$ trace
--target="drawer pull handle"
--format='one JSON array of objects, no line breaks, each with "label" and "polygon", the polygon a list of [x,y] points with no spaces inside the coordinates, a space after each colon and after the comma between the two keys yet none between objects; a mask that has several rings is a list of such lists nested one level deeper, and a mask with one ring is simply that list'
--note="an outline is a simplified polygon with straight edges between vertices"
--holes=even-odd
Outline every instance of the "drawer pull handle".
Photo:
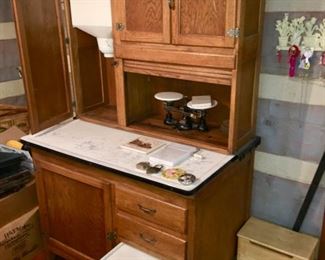
[{"label": "drawer pull handle", "polygon": [[258,247],[260,247],[264,249],[280,255],[289,258],[287,259],[291,259],[294,257],[285,253],[281,252],[278,251],[268,247],[260,244],[253,241],[249,240],[249,244],[250,243]]},{"label": "drawer pull handle", "polygon": [[158,241],[156,239],[147,237],[142,233],[139,234],[139,235],[141,239],[147,243],[152,244],[154,244]]},{"label": "drawer pull handle", "polygon": [[144,207],[140,204],[138,204],[139,209],[145,213],[150,215],[154,215],[156,213],[156,209],[152,209]]}]

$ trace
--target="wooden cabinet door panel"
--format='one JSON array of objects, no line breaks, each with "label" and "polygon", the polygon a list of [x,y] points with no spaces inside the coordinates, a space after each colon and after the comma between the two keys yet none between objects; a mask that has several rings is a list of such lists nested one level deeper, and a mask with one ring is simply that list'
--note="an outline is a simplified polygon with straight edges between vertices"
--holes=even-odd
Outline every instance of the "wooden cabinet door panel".
[{"label": "wooden cabinet door panel", "polygon": [[59,1],[47,0],[13,0],[13,6],[17,31],[17,36],[19,45],[21,61],[23,70],[24,82],[30,115],[30,119],[31,129],[33,133],[56,124],[72,116],[70,90],[68,70],[66,59],[63,31]]},{"label": "wooden cabinet door panel", "polygon": [[167,0],[115,0],[117,5],[121,5],[116,9],[119,17],[117,23],[122,23],[124,27],[120,33],[120,37],[121,41],[135,41],[139,42],[162,43],[170,43],[170,12]]},{"label": "wooden cabinet door panel", "polygon": [[176,4],[175,8],[172,12],[172,20],[173,28],[172,26],[173,43],[181,45],[205,46],[212,47],[234,47],[235,40],[227,35],[227,30],[235,28],[236,20],[236,0],[176,0]]},{"label": "wooden cabinet door panel", "polygon": [[60,242],[65,245],[78,251],[92,258],[99,259],[107,252],[105,218],[105,204],[104,197],[105,195],[104,190],[66,177],[43,168],[40,173],[42,177],[46,199],[46,211],[48,234],[49,238]]}]

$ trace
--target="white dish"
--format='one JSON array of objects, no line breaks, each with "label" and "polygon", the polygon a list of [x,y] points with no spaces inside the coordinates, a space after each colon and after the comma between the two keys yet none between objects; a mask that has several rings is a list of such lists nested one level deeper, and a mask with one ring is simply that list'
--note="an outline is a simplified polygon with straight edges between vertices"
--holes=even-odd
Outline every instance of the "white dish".
[{"label": "white dish", "polygon": [[156,93],[154,97],[158,100],[163,101],[170,101],[170,102],[174,101],[178,101],[182,99],[183,99],[183,94],[176,92],[158,92],[160,93]]},{"label": "white dish", "polygon": [[190,101],[187,103],[187,107],[191,108],[189,109],[198,110],[204,110],[214,108],[216,105],[217,107],[218,102],[216,100],[212,100],[212,104],[210,105],[197,105],[197,106],[192,104],[192,101]]}]

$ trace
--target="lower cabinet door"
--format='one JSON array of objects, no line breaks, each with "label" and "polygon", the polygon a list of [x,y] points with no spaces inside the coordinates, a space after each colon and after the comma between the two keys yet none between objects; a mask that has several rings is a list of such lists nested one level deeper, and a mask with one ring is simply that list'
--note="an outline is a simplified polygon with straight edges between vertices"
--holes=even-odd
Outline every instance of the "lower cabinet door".
[{"label": "lower cabinet door", "polygon": [[43,200],[39,202],[43,205],[41,214],[48,238],[49,249],[54,253],[66,257],[74,259],[99,259],[105,255],[110,248],[106,239],[106,235],[109,229],[107,210],[108,193],[109,187],[102,188],[98,185],[81,182],[42,167],[39,172],[38,182],[41,182],[42,187],[40,189],[43,194]]}]

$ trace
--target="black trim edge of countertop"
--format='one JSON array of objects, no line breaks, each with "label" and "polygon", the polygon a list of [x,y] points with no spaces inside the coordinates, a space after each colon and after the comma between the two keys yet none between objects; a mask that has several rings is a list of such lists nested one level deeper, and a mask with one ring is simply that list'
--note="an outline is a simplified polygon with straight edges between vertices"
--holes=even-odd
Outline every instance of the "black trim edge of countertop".
[{"label": "black trim edge of countertop", "polygon": [[202,188],[212,179],[215,177],[225,168],[231,163],[237,160],[242,160],[245,156],[256,148],[261,142],[261,137],[257,136],[250,141],[238,150],[233,158],[205,180],[195,188],[191,190],[184,190],[167,185],[157,182],[153,181],[125,172],[121,171],[105,166],[72,156],[67,154],[50,149],[43,146],[31,143],[27,141],[21,140],[24,145],[24,149],[30,151],[30,147],[35,147],[42,150],[54,153],[55,154],[60,155],[79,162],[86,164],[90,166],[95,166],[101,169],[110,171],[116,174],[125,176],[135,180],[150,184],[163,189],[178,193],[182,195],[189,196],[193,195]]}]

